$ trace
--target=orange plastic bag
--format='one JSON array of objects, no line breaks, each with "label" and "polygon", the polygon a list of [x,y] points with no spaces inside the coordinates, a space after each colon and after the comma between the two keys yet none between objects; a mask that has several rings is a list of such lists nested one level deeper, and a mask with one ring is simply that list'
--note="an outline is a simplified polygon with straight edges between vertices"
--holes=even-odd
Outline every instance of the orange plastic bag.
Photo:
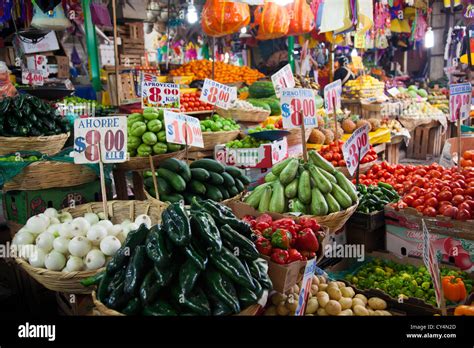
[{"label": "orange plastic bag", "polygon": [[250,12],[248,4],[244,3],[230,2],[215,0],[207,0],[203,8],[202,17],[202,27],[204,32],[208,35],[214,37],[218,37],[238,32],[243,27],[249,24],[250,20]]},{"label": "orange plastic bag", "polygon": [[273,2],[265,2],[265,4],[257,6],[254,14],[255,16],[255,23],[258,27],[257,40],[266,40],[279,38],[285,36],[289,32],[290,19],[288,11],[285,7],[280,6]]},{"label": "orange plastic bag", "polygon": [[289,30],[287,35],[300,35],[311,32],[315,27],[315,18],[313,13],[308,3],[304,0],[296,0],[287,6],[290,18]]}]

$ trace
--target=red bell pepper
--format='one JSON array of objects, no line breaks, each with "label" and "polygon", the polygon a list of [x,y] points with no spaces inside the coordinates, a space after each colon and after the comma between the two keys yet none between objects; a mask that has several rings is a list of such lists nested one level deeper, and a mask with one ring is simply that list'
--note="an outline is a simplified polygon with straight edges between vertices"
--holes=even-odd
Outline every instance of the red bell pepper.
[{"label": "red bell pepper", "polygon": [[256,247],[260,254],[267,255],[269,256],[271,254],[272,250],[272,246],[269,240],[263,237],[259,237],[256,242]]},{"label": "red bell pepper", "polygon": [[271,226],[266,222],[257,222],[255,227],[254,229],[261,231],[263,231]]},{"label": "red bell pepper", "polygon": [[317,238],[315,234],[312,230],[311,228],[306,228],[298,232],[296,241],[295,245],[298,250],[303,251],[316,252],[319,248],[319,244]]},{"label": "red bell pepper", "polygon": [[277,229],[272,235],[271,242],[272,246],[276,248],[285,249],[289,249],[290,247],[291,238],[291,233],[288,231],[284,229]]},{"label": "red bell pepper", "polygon": [[245,215],[242,219],[242,221],[246,222],[250,224],[251,221],[255,220],[255,217],[251,215]]},{"label": "red bell pepper", "polygon": [[292,233],[296,232],[297,228],[296,223],[293,219],[289,218],[283,218],[275,221],[273,221],[272,226],[273,229],[283,229],[287,230],[291,233]]},{"label": "red bell pepper", "polygon": [[272,224],[273,220],[273,218],[268,214],[262,214],[256,218],[256,221],[257,223],[264,222],[270,225]]},{"label": "red bell pepper", "polygon": [[288,263],[294,262],[295,261],[299,261],[303,260],[303,257],[299,251],[295,249],[289,249],[288,252],[289,256],[288,259]]},{"label": "red bell pepper", "polygon": [[301,217],[298,223],[304,228],[310,228],[315,232],[319,230],[320,230],[320,226],[316,219],[315,218]]},{"label": "red bell pepper", "polygon": [[277,249],[273,249],[273,251],[271,255],[271,260],[277,263],[278,264],[286,264],[288,261],[289,255],[287,250],[284,250],[276,248]]},{"label": "red bell pepper", "polygon": [[304,261],[305,259],[305,261],[313,258],[317,255],[316,254],[315,252],[304,251],[301,251],[301,254],[303,258]]}]

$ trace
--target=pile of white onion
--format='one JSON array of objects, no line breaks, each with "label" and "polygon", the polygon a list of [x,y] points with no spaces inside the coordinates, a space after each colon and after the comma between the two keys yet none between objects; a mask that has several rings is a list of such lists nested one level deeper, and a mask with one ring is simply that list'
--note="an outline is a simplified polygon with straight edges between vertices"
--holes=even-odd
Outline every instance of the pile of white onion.
[{"label": "pile of white onion", "polygon": [[134,222],[127,220],[115,225],[102,214],[87,213],[82,217],[73,218],[70,213],[66,212],[59,213],[55,208],[47,208],[44,213],[31,217],[23,228],[19,230],[12,240],[12,244],[23,247],[28,246],[31,251],[28,255],[23,256],[33,267],[44,268],[53,271],[71,272],[76,271],[95,270],[105,266],[107,262],[121,246],[130,231],[136,230],[143,222],[148,228],[152,226],[150,217],[144,214],[137,217]]}]

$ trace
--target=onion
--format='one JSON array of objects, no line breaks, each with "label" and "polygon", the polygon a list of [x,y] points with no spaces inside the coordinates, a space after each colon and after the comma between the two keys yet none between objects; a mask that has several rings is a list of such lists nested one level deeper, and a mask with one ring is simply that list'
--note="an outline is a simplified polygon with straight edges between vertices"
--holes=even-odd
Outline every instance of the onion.
[{"label": "onion", "polygon": [[107,230],[108,235],[115,236],[116,236],[122,232],[123,230],[123,229],[122,225],[114,225],[113,227]]},{"label": "onion", "polygon": [[110,231],[113,227],[113,223],[111,221],[107,220],[102,220],[97,223],[98,226],[101,226],[105,228],[107,233],[109,233],[109,229]]},{"label": "onion", "polygon": [[142,215],[137,216],[134,222],[139,226],[142,224],[146,224],[144,225],[148,228],[150,228],[152,224],[151,218],[148,215],[144,214],[140,214]]},{"label": "onion", "polygon": [[84,260],[87,269],[92,270],[94,270],[103,267],[105,263],[105,257],[103,253],[99,250],[92,250],[90,251],[89,251]]},{"label": "onion", "polygon": [[128,230],[127,235],[128,233],[128,232],[136,230],[139,228],[139,227],[140,226],[135,223],[131,223],[127,226],[128,228]]},{"label": "onion", "polygon": [[70,240],[69,238],[63,237],[59,237],[55,239],[54,238],[53,245],[54,250],[55,250],[61,253],[66,254],[68,253],[68,247]]},{"label": "onion", "polygon": [[100,212],[97,214],[100,220],[105,220],[106,218],[105,214],[104,212]]},{"label": "onion", "polygon": [[26,227],[32,234],[39,234],[43,232],[48,228],[49,224],[49,219],[46,215],[42,215],[40,214],[41,215],[36,215],[31,217],[27,220]]},{"label": "onion", "polygon": [[72,215],[68,212],[63,212],[59,214],[58,214],[57,218],[63,223],[68,221],[72,221],[73,219]]},{"label": "onion", "polygon": [[27,230],[22,231],[20,230],[14,237],[12,241],[12,244],[16,245],[20,245],[33,244],[34,238],[34,237],[31,233],[26,231]]},{"label": "onion", "polygon": [[128,219],[126,219],[121,223],[122,227],[124,227],[130,224],[131,222],[132,224],[132,221]]},{"label": "onion", "polygon": [[62,237],[68,238],[72,238],[74,237],[72,231],[73,227],[72,226],[72,221],[67,221],[60,226],[59,231],[59,235]]},{"label": "onion", "polygon": [[99,222],[99,218],[97,214],[91,213],[86,213],[84,216],[84,218],[88,221],[90,225],[93,225]]},{"label": "onion", "polygon": [[17,245],[10,247],[13,249],[12,254],[16,253],[16,257],[22,258],[23,259],[28,260],[30,256],[34,253],[37,248],[35,245],[31,244],[24,244],[22,245]]},{"label": "onion", "polygon": [[105,236],[100,243],[100,249],[105,255],[109,256],[115,254],[116,251],[121,247],[121,243],[117,237],[113,236]]},{"label": "onion", "polygon": [[85,236],[90,228],[90,223],[83,217],[78,217],[73,220],[71,225],[72,229],[72,233],[74,237],[79,236]]},{"label": "onion", "polygon": [[68,249],[71,255],[81,257],[85,256],[90,250],[91,248],[90,242],[84,237],[82,236],[78,236],[76,237],[75,237],[70,241],[68,245]]},{"label": "onion", "polygon": [[44,263],[46,268],[49,270],[55,271],[59,271],[63,269],[66,263],[66,259],[64,255],[54,250],[47,255],[46,255]]},{"label": "onion", "polygon": [[50,233],[52,235],[56,238],[60,236],[60,233],[59,233],[61,226],[60,224],[53,224],[55,225],[50,225],[46,231],[46,233]]},{"label": "onion", "polygon": [[45,267],[45,260],[47,253],[41,249],[39,248],[35,248],[34,252],[32,253],[28,259],[28,261],[32,267],[43,268]]},{"label": "onion", "polygon": [[69,272],[81,271],[84,267],[84,263],[82,259],[82,258],[75,256],[70,256],[66,264],[66,270]]},{"label": "onion", "polygon": [[98,245],[101,241],[103,238],[107,236],[107,229],[102,226],[98,224],[97,224],[93,226],[92,226],[87,233],[87,239],[93,243],[94,245]]},{"label": "onion", "polygon": [[124,231],[120,233],[115,237],[120,241],[121,244],[123,244],[126,238],[126,235]]},{"label": "onion", "polygon": [[43,249],[46,253],[50,252],[53,248],[53,246],[54,236],[51,234],[47,232],[42,232],[36,239],[36,246],[39,248]]},{"label": "onion", "polygon": [[49,217],[50,222],[49,226],[58,224],[62,223],[55,217],[51,217],[50,219]]},{"label": "onion", "polygon": [[50,218],[57,218],[58,214],[58,211],[54,208],[47,208],[44,212],[44,214]]}]

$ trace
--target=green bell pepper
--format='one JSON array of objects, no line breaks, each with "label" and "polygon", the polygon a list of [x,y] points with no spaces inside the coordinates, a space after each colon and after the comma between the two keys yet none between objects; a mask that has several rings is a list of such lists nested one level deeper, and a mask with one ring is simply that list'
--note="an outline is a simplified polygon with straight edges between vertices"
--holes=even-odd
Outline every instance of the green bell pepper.
[{"label": "green bell pepper", "polygon": [[146,132],[142,135],[142,139],[143,143],[151,146],[157,143],[157,137],[155,133],[151,132]]},{"label": "green bell pepper", "polygon": [[152,120],[147,123],[147,128],[150,132],[157,133],[162,129],[162,123],[160,120],[156,119]]},{"label": "green bell pepper", "polygon": [[167,151],[167,145],[165,143],[161,142],[157,142],[153,147],[153,151],[155,155],[165,154]]},{"label": "green bell pepper", "polygon": [[130,134],[133,136],[141,137],[146,131],[147,129],[147,127],[145,123],[140,121],[135,121],[131,126],[130,130],[131,130]]}]

